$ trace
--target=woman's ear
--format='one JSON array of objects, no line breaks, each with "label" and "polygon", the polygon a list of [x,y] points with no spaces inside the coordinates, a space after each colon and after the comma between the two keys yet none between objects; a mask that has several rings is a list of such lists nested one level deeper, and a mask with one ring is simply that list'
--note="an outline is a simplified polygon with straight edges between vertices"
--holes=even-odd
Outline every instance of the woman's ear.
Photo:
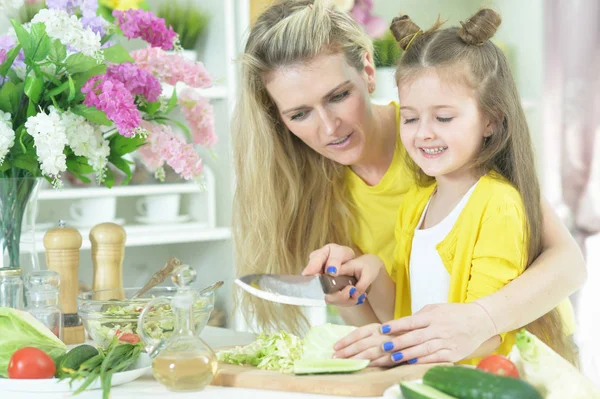
[{"label": "woman's ear", "polygon": [[363,56],[363,69],[366,79],[367,86],[370,94],[374,92],[376,87],[375,68],[373,57],[366,51]]}]

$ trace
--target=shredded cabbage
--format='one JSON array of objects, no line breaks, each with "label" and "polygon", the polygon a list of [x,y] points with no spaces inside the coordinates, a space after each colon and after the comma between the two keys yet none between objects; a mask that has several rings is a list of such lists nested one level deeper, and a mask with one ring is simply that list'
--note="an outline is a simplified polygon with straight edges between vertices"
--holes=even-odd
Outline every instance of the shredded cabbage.
[{"label": "shredded cabbage", "polygon": [[538,389],[545,399],[600,399],[600,391],[589,379],[584,376],[571,364],[559,355],[534,335],[525,330],[521,330],[517,335],[517,341],[508,357],[516,365],[519,370],[521,377]]},{"label": "shredded cabbage", "polygon": [[299,360],[330,360],[334,352],[333,345],[356,328],[352,326],[325,324],[311,328],[303,340],[296,336],[283,331],[270,335],[264,333],[260,334],[256,340],[249,345],[236,347],[232,349],[219,351],[217,355],[218,360],[227,363],[242,365],[246,364],[269,370],[277,370],[284,373],[291,373],[294,369],[294,361]]}]

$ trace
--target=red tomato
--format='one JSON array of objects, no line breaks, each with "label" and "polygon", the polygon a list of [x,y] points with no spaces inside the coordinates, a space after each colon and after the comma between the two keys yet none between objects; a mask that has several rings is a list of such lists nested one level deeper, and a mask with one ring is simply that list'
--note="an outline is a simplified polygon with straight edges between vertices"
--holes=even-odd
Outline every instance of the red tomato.
[{"label": "red tomato", "polygon": [[517,378],[519,378],[519,372],[517,368],[514,363],[510,361],[507,357],[501,355],[493,354],[487,356],[481,360],[477,366],[477,368],[490,373],[502,376],[507,376]]},{"label": "red tomato", "polygon": [[139,336],[135,334],[131,333],[123,333],[118,339],[119,339],[119,341],[128,343],[133,344],[135,344],[139,342],[140,340]]},{"label": "red tomato", "polygon": [[14,352],[10,359],[8,366],[8,377],[12,379],[46,379],[51,378],[55,375],[56,367],[52,358],[43,351],[37,348],[31,347],[24,347]]}]

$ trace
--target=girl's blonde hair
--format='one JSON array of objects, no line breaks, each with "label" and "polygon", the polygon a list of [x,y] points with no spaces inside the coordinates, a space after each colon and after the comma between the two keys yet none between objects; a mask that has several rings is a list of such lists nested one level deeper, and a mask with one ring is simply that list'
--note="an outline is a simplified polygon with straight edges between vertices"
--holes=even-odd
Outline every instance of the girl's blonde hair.
[{"label": "girl's blonde hair", "polygon": [[[364,54],[373,52],[371,41],[349,15],[328,10],[322,0],[310,1],[287,1],[269,7],[257,20],[251,31],[242,58],[241,92],[233,119],[233,155],[237,184],[234,197],[233,220],[237,275],[258,273],[299,274],[307,264],[310,252],[330,242],[351,246],[350,227],[353,219],[344,181],[345,167],[322,156],[306,145],[286,128],[275,105],[265,87],[265,77],[274,70],[286,66],[310,61],[323,54],[343,54],[348,64],[362,72]],[[282,328],[299,334],[307,327],[306,320],[297,307],[274,304],[239,292],[237,304],[242,306],[243,313],[247,320],[266,330]]]},{"label": "girl's blonde hair", "polygon": [[[441,25],[440,20],[425,33],[406,15],[392,20],[391,29],[399,45],[406,51],[397,64],[396,77],[398,84],[409,81],[428,68],[435,68],[450,79],[457,79],[475,91],[480,111],[495,124],[495,130],[491,136],[485,139],[483,149],[472,164],[482,172],[493,170],[505,177],[519,190],[524,204],[528,227],[528,267],[542,251],[542,216],[540,186],[536,173],[532,142],[529,130],[518,92],[506,57],[489,39],[494,35],[501,22],[501,16],[491,9],[482,9],[462,24],[461,28],[438,29]],[[565,333],[560,313],[555,309],[525,327],[536,335],[569,361],[576,364],[577,357]],[[427,184],[431,181],[409,157],[405,157],[420,184]]]}]

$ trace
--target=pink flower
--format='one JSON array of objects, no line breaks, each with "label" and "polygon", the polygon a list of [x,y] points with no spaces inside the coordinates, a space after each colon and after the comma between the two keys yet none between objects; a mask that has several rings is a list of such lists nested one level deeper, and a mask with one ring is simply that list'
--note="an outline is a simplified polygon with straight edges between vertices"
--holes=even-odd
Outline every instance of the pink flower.
[{"label": "pink flower", "polygon": [[150,102],[156,102],[161,93],[162,89],[159,80],[149,72],[140,68],[134,64],[130,63],[124,63],[109,66],[106,74],[109,79],[113,81],[118,81],[122,83],[132,95],[142,95]]},{"label": "pink flower", "polygon": [[187,143],[179,136],[175,134],[169,126],[142,121],[140,126],[149,132],[147,140],[148,144],[139,148],[138,152],[149,169],[156,169],[162,166],[166,163],[177,173],[182,177],[187,180],[198,177],[202,174],[203,168],[202,160],[200,158],[193,145]]},{"label": "pink flower", "polygon": [[147,42],[153,47],[159,47],[165,50],[169,50],[173,48],[177,35],[171,27],[167,27],[164,19],[157,17],[151,12],[140,9],[131,9],[124,11],[114,10],[113,15],[116,19],[119,27],[127,38],[141,38]]},{"label": "pink flower", "polygon": [[372,0],[356,0],[355,4],[350,13],[354,20],[365,28],[366,33],[371,37],[377,38],[382,36],[388,28],[386,21],[382,18],[372,14],[373,3]]},{"label": "pink flower", "polygon": [[4,49],[0,49],[0,64],[4,62],[6,60],[7,56],[7,51]]},{"label": "pink flower", "polygon": [[93,106],[106,113],[107,118],[114,122],[119,133],[126,137],[130,137],[135,134],[135,129],[139,127],[141,119],[139,111],[136,107],[133,96],[123,83],[109,79],[105,74],[93,77],[87,81],[81,90],[86,96],[84,104],[89,107]]},{"label": "pink flower", "polygon": [[186,88],[180,93],[178,101],[182,108],[183,113],[191,128],[193,142],[209,148],[214,146],[218,140],[215,132],[213,108],[208,99],[204,98],[195,90],[190,88]]},{"label": "pink flower", "polygon": [[209,75],[204,66],[201,62],[194,62],[176,53],[168,53],[156,47],[150,47],[132,52],[131,55],[139,67],[151,73],[159,79],[171,85],[174,85],[179,82],[183,82],[191,87],[198,88],[210,87],[212,83]]}]

